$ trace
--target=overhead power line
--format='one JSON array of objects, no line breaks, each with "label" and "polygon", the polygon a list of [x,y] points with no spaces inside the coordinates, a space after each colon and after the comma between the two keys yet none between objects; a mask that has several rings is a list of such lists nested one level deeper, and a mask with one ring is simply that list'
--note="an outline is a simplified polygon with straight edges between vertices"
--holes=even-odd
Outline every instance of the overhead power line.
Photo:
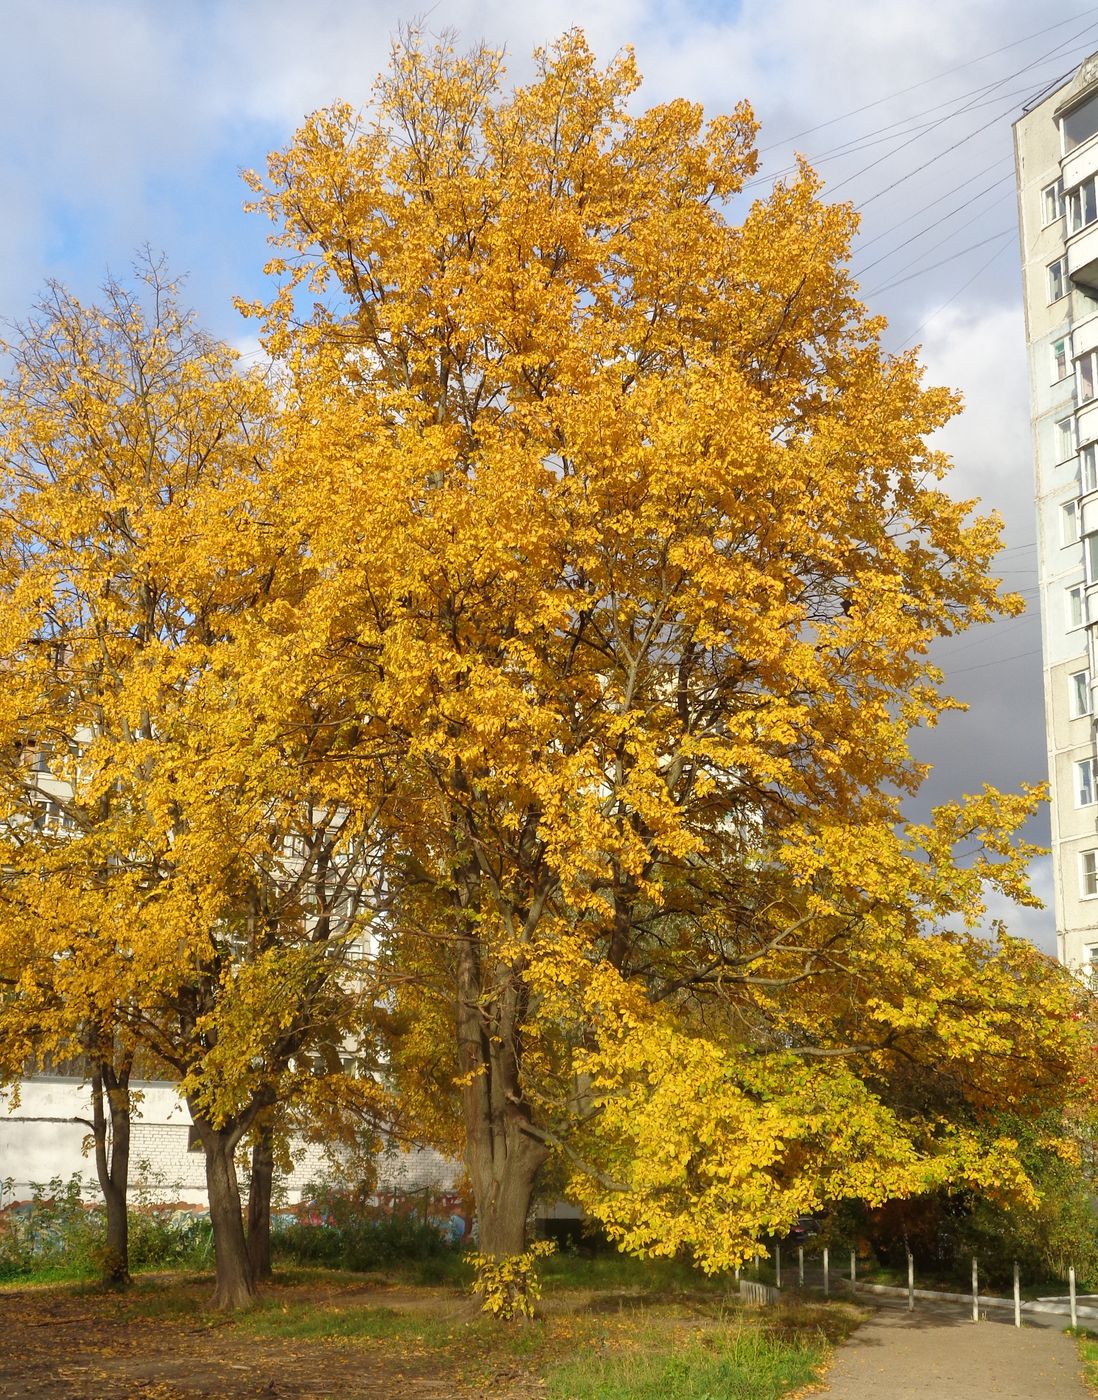
[{"label": "overhead power line", "polygon": [[[958,148],[997,123],[1002,114],[998,114],[989,121],[968,134],[940,153],[860,203],[859,208],[864,208],[945,155]],[[1053,49],[1001,79],[995,86],[1000,86],[1037,66],[1057,54],[1059,50],[1076,42],[1084,35],[1098,28],[1098,23],[1092,22]],[[886,155],[879,158],[843,180],[829,191],[832,195],[840,188],[863,175],[928,133],[920,132]],[[940,118],[937,125],[941,125],[968,111],[970,104]]]},{"label": "overhead power line", "polygon": [[898,348],[903,349],[917,339],[927,326],[958,299],[995,261],[1010,245],[1004,240],[966,281],[944,302],[919,324],[913,332],[901,342]]},{"label": "overhead power line", "polygon": [[849,118],[863,113],[944,78],[1032,40],[1043,36],[1087,16],[1098,14],[1098,6],[1088,9],[1001,47],[938,73],[852,110],[778,141],[762,149],[762,154],[805,136],[812,134]]},{"label": "overhead power line", "polygon": [[[868,248],[890,234],[908,226],[911,218],[904,218],[876,235],[859,243],[859,251],[863,252]],[[971,177],[967,175],[964,180],[935,199],[922,205],[920,210],[924,213],[963,189],[967,189],[971,183]],[[1012,160],[1010,167],[995,183],[1000,184],[1009,181],[1013,183],[1015,176]]]},{"label": "overhead power line", "polygon": [[[1004,179],[1000,178],[931,223],[923,226],[907,238],[866,265],[853,270],[853,275],[859,278],[873,268],[890,259],[912,243],[924,237],[933,230],[952,219],[1003,183]],[[984,210],[977,213],[953,230],[944,241],[948,241],[973,223],[985,217],[988,211]],[[924,256],[943,244],[940,242],[925,250],[920,256]],[[1004,196],[1000,196],[991,207],[996,207]],[[1008,196],[1013,191],[1007,191]]]},{"label": "overhead power line", "polygon": [[946,671],[946,680],[953,676],[1004,664],[1018,660],[1041,655],[1041,648],[1036,648],[1024,652],[962,668],[948,668],[941,666],[942,670]]},{"label": "overhead power line", "polygon": [[957,251],[925,268],[913,271],[884,285],[863,293],[867,297],[876,296],[947,264],[968,253],[985,246],[989,243],[999,241],[1017,233],[1016,229],[1012,224],[1010,227]]}]

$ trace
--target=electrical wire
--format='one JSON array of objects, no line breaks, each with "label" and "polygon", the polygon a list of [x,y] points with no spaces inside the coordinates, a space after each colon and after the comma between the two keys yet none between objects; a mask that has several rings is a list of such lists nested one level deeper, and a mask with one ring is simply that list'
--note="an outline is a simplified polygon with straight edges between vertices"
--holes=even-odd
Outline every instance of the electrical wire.
[{"label": "electrical wire", "polygon": [[963,668],[949,669],[939,663],[941,669],[946,672],[946,682],[954,676],[1005,664],[1029,657],[1041,655],[1041,647],[1009,656]]},{"label": "electrical wire", "polygon": [[979,278],[1010,245],[1004,241],[1001,247],[997,248],[979,268],[943,303],[918,325],[914,331],[899,344],[898,349],[902,350],[916,339],[934,319],[955,302],[960,295]]},{"label": "electrical wire", "polygon": [[[946,113],[929,126],[921,130],[878,158],[847,177],[831,188],[829,193],[833,195],[837,190],[889,159],[933,130],[972,109],[977,105],[976,100],[1002,87],[1010,81],[1056,57],[1064,57],[1061,50],[1075,46],[1082,37],[1098,27],[1098,23],[1091,22],[1037,58],[1028,62],[1021,67],[1005,75],[991,84],[987,84],[967,94],[962,94],[953,100],[954,110]],[[872,196],[873,199],[879,198],[904,180],[924,169],[924,165],[911,172],[892,185]],[[990,122],[968,135],[955,145],[960,145],[980,134],[998,120],[998,116]],[[777,178],[773,176],[766,176],[750,181],[745,188]],[[879,134],[881,128],[865,134],[869,137]],[[955,103],[963,101],[964,105],[956,108]],[[945,156],[955,146],[940,154]],[[934,160],[941,159],[937,155]]]},{"label": "electrical wire", "polygon": [[1098,13],[1098,8],[1093,7],[994,50],[915,83],[820,124],[773,143],[762,150],[760,155],[767,152],[874,108],[988,59],[1072,23],[1085,16]]},{"label": "electrical wire", "polygon": [[[863,267],[852,269],[852,276],[859,279],[868,271],[893,257],[912,243],[922,238],[934,229],[953,218],[1002,183],[1001,179],[991,184],[963,204],[958,206],[932,223],[921,228],[908,238]],[[985,217],[990,210],[984,209],[951,231],[947,238],[925,250],[918,256],[924,256],[941,246],[962,231]],[[990,208],[994,208],[1006,197],[1013,194],[1013,191],[1008,191],[993,202]]]},{"label": "electrical wire", "polygon": [[867,298],[881,294],[949,263],[992,242],[1016,235],[1017,230],[1013,225],[1008,228],[957,251],[925,268],[916,270],[881,286],[864,293]]},{"label": "electrical wire", "polygon": [[[868,248],[890,234],[909,225],[911,219],[905,218],[876,235],[859,243],[859,252],[863,252]],[[923,213],[970,185],[971,177],[967,178],[937,198],[922,206]],[[1012,160],[1010,166],[994,184],[986,189],[992,189],[997,185],[1009,181],[1013,184],[1015,172]],[[966,206],[959,204],[958,209]],[[947,218],[952,215],[946,215],[942,218]]]}]

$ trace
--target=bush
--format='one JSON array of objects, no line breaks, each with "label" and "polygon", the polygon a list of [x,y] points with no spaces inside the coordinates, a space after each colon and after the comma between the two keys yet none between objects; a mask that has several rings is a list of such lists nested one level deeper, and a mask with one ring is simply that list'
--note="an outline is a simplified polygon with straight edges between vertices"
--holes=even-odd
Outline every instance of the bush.
[{"label": "bush", "polygon": [[319,1265],[361,1272],[387,1268],[400,1263],[436,1260],[456,1252],[435,1225],[410,1216],[393,1215],[371,1219],[348,1220],[339,1225],[292,1224],[272,1232],[272,1253],[277,1258],[304,1265]]},{"label": "bush", "polygon": [[[66,1181],[56,1176],[47,1183],[31,1183],[32,1197],[31,1202],[9,1207],[0,1218],[0,1280],[11,1280],[42,1272],[59,1271],[80,1275],[97,1272],[105,1245],[105,1217],[102,1208],[86,1206],[83,1199],[83,1181],[78,1173]],[[4,1194],[10,1194],[14,1182],[9,1179],[3,1183]]]},{"label": "bush", "polygon": [[129,1245],[131,1270],[181,1267],[199,1269],[208,1266],[213,1258],[212,1226],[208,1217],[153,1208],[131,1210],[129,1220]]}]

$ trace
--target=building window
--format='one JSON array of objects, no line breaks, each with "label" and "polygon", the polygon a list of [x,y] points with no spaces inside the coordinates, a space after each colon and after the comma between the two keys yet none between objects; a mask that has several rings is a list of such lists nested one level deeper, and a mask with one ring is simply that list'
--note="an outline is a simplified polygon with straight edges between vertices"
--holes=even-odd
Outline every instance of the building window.
[{"label": "building window", "polygon": [[1076,232],[1094,222],[1098,217],[1098,199],[1095,178],[1091,177],[1069,193],[1066,201],[1068,210],[1070,231]]},{"label": "building window", "polygon": [[1062,180],[1058,180],[1043,189],[1042,194],[1043,226],[1047,226],[1061,217],[1063,210],[1063,187]]},{"label": "building window", "polygon": [[1086,807],[1095,804],[1098,787],[1096,780],[1096,768],[1098,762],[1095,758],[1091,757],[1084,760],[1078,761],[1074,764],[1075,774],[1075,807]]},{"label": "building window", "polygon": [[1063,505],[1061,509],[1061,542],[1064,547],[1076,544],[1079,538],[1079,509],[1077,500],[1071,500]]},{"label": "building window", "polygon": [[1065,263],[1063,257],[1049,264],[1047,269],[1048,283],[1048,298],[1050,303],[1055,302],[1066,294],[1067,287]]},{"label": "building window", "polygon": [[1055,425],[1057,461],[1065,461],[1075,453],[1075,431],[1073,415],[1057,421]]},{"label": "building window", "polygon": [[1081,718],[1091,714],[1090,685],[1089,671],[1083,670],[1069,676],[1070,698],[1070,709],[1072,718]]},{"label": "building window", "polygon": [[1068,153],[1088,140],[1098,132],[1098,97],[1091,96],[1063,116],[1061,123],[1063,155]]},{"label": "building window", "polygon": [[1067,622],[1069,630],[1078,628],[1083,625],[1083,603],[1084,589],[1082,584],[1070,587],[1066,591],[1067,613]]},{"label": "building window", "polygon": [[[1093,898],[1098,897],[1098,850],[1081,851],[1079,858],[1080,872],[1080,898]],[[1094,954],[1098,949],[1090,949],[1092,963]]]},{"label": "building window", "polygon": [[1098,455],[1095,444],[1091,443],[1082,448],[1080,454],[1080,491],[1084,494],[1098,489]]},{"label": "building window", "polygon": [[1051,346],[1052,362],[1052,382],[1056,383],[1066,378],[1069,372],[1067,339],[1061,338],[1054,341]]}]

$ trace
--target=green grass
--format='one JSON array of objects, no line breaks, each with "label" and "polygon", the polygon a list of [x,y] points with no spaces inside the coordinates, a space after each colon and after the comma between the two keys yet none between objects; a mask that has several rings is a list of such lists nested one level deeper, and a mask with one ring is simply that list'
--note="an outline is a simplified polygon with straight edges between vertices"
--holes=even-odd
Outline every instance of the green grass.
[{"label": "green grass", "polygon": [[447,1320],[418,1311],[400,1311],[384,1307],[334,1306],[311,1303],[281,1304],[274,1302],[241,1317],[236,1324],[239,1330],[250,1335],[279,1338],[354,1338],[380,1340],[396,1339],[421,1344],[430,1350],[445,1345],[452,1339],[455,1328]]},{"label": "green grass", "polygon": [[793,1300],[755,1310],[723,1295],[725,1280],[709,1281],[690,1268],[668,1261],[642,1262],[609,1255],[594,1258],[563,1257],[553,1261],[541,1315],[532,1321],[505,1326],[480,1313],[463,1288],[421,1288],[384,1274],[377,1283],[358,1272],[309,1266],[280,1271],[251,1311],[231,1317],[211,1311],[212,1274],[173,1270],[136,1279],[130,1291],[109,1297],[91,1284],[64,1283],[36,1294],[87,1298],[80,1311],[116,1323],[155,1322],[154,1334],[169,1340],[180,1329],[229,1328],[243,1359],[259,1339],[300,1342],[303,1356],[312,1342],[337,1341],[349,1347],[365,1347],[399,1367],[409,1361],[476,1393],[491,1395],[522,1374],[550,1400],[775,1400],[813,1381],[833,1344],[845,1337],[863,1315],[848,1303]]},{"label": "green grass", "polygon": [[551,1400],[717,1400],[774,1400],[813,1380],[827,1352],[823,1340],[786,1340],[755,1331],[741,1330],[637,1354],[583,1356],[550,1372],[547,1393]]},{"label": "green grass", "polygon": [[1098,1334],[1083,1328],[1078,1328],[1072,1333],[1071,1329],[1067,1329],[1069,1335],[1074,1335],[1078,1341],[1080,1357],[1083,1363],[1084,1379],[1088,1387],[1094,1394],[1098,1395]]}]

